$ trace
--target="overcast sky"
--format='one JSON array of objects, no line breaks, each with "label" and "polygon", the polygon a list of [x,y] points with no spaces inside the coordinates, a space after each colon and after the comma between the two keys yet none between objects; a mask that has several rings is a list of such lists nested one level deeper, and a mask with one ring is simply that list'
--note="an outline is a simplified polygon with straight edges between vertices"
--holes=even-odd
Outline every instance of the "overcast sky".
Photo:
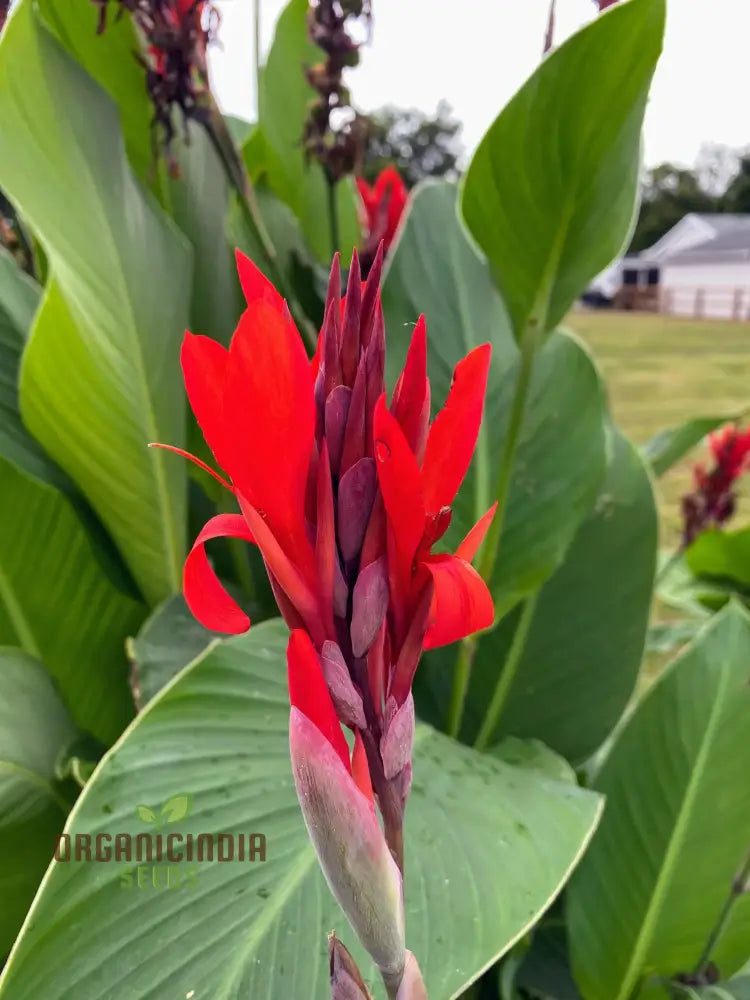
[{"label": "overcast sky", "polygon": [[[373,0],[374,28],[372,45],[364,49],[361,65],[348,76],[356,105],[365,112],[387,103],[432,111],[441,97],[448,101],[463,124],[463,144],[470,152],[497,113],[537,64],[547,16],[547,0]],[[672,159],[691,166],[702,143],[715,142],[735,146],[750,145],[750,0],[670,0],[665,50],[656,76],[645,128],[645,154],[648,165]],[[253,35],[251,0],[218,0],[222,16],[220,37],[223,49],[215,48],[212,57],[213,84],[224,110],[250,119],[255,115],[255,91],[252,67]],[[593,0],[558,0],[557,42],[594,16]],[[262,0],[261,45],[268,48],[283,0]]]}]

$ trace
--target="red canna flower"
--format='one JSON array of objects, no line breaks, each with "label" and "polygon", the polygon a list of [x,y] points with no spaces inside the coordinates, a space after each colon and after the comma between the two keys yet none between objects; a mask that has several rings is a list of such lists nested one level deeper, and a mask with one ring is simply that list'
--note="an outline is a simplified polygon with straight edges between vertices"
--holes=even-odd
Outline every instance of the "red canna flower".
[{"label": "red canna flower", "polygon": [[702,532],[708,528],[722,525],[728,521],[734,513],[736,502],[734,483],[750,466],[750,425],[743,431],[734,424],[708,436],[708,446],[715,464],[709,472],[702,463],[697,463],[693,470],[695,488],[694,492],[683,497],[682,506],[684,519],[683,542],[687,546]]},{"label": "red canna flower", "polygon": [[387,252],[393,240],[406,204],[408,194],[405,184],[394,166],[388,165],[380,173],[372,187],[362,178],[357,178],[357,185],[364,208],[368,233],[365,254],[370,247],[373,255],[382,239]]},{"label": "red canna flower", "polygon": [[206,542],[223,535],[240,538],[259,546],[280,610],[290,628],[307,633],[318,657],[339,721],[361,733],[389,844],[400,861],[400,827],[410,781],[414,712],[410,689],[422,649],[446,644],[491,624],[494,613],[490,591],[470,564],[495,513],[492,507],[453,554],[431,552],[450,524],[452,502],[470,464],[481,422],[491,346],[475,348],[457,367],[446,405],[430,424],[430,390],[426,366],[426,327],[422,316],[416,325],[405,366],[388,407],[384,388],[385,334],[379,287],[383,256],[380,248],[367,281],[362,283],[355,253],[345,297],[341,296],[338,258],[334,261],[316,357],[310,363],[285,302],[252,262],[238,253],[239,276],[248,303],[228,350],[211,339],[187,333],[181,351],[187,396],[208,444],[228,479],[208,469],[236,497],[239,513],[214,516],[195,541],[184,568],[184,596],[193,613],[207,628],[224,633],[245,631],[251,622],[215,576],[206,554]]}]

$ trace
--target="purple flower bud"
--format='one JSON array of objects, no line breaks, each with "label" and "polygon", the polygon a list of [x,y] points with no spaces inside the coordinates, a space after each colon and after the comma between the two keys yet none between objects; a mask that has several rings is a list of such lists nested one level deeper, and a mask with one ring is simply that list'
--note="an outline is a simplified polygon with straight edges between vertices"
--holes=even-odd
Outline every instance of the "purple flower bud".
[{"label": "purple flower bud", "polygon": [[360,361],[352,391],[341,461],[341,472],[345,472],[366,454],[365,440],[367,422],[366,411],[367,401],[366,394],[367,386],[366,355],[363,355]]},{"label": "purple flower bud", "polygon": [[307,829],[328,885],[362,944],[385,977],[398,984],[403,976],[405,957],[405,929],[401,876],[385,840],[372,803],[358,787],[336,751],[313,722],[293,706],[290,718],[290,748],[295,784]]},{"label": "purple flower bud", "polygon": [[361,458],[358,462],[347,470],[342,476],[339,484],[337,504],[338,520],[338,541],[342,557],[346,562],[355,558],[360,551],[371,513],[377,486],[377,475],[374,460],[370,458]]},{"label": "purple flower bud", "polygon": [[347,288],[342,327],[341,364],[344,379],[344,383],[351,386],[356,376],[360,354],[361,289],[361,275],[358,255],[355,249],[348,278]]},{"label": "purple flower bud", "polygon": [[342,571],[338,556],[336,556],[334,566],[334,614],[340,618],[346,618],[348,601],[348,587]]},{"label": "purple flower bud", "polygon": [[324,315],[324,320],[321,330],[322,345],[321,358],[321,366],[325,371],[325,396],[327,397],[336,386],[342,384],[343,378],[340,359],[341,339],[340,272],[339,255],[336,254],[330,275]]},{"label": "purple flower bud", "polygon": [[351,398],[351,391],[348,387],[341,385],[333,389],[325,403],[325,434],[328,444],[332,472],[334,476],[338,476],[343,446],[345,433]]},{"label": "purple flower bud", "polygon": [[351,627],[351,638],[353,654],[358,658],[364,656],[376,637],[387,612],[389,596],[389,585],[386,559],[382,557],[367,566],[360,572],[353,591],[353,605]]},{"label": "purple flower bud", "polygon": [[382,274],[383,258],[383,244],[381,240],[367,278],[366,285],[362,297],[360,335],[362,347],[366,348],[370,344],[374,330],[374,324],[379,313],[380,318],[380,324],[382,328],[382,309],[380,305],[380,283]]},{"label": "purple flower bud", "polygon": [[329,935],[329,958],[331,993],[331,1000],[371,1000],[371,996],[350,953],[334,934]]},{"label": "purple flower bud", "polygon": [[390,780],[396,777],[411,760],[414,737],[415,715],[413,698],[411,692],[399,708],[392,696],[388,698],[385,715],[385,730],[380,742],[380,749],[383,762],[385,777]]},{"label": "purple flower bud", "polygon": [[339,647],[335,642],[328,640],[323,643],[320,655],[322,670],[338,716],[343,724],[362,729],[367,727],[362,698],[351,678],[346,663]]}]

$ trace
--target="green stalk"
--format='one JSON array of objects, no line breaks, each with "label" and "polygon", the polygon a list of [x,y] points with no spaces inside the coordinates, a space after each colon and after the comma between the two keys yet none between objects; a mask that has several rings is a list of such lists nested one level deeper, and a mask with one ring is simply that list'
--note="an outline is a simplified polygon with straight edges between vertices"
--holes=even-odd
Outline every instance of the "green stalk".
[{"label": "green stalk", "polygon": [[520,663],[536,608],[539,590],[525,600],[509,652],[497,681],[491,701],[474,744],[476,749],[485,750],[489,744],[506,703]]},{"label": "green stalk", "polygon": [[[521,432],[530,385],[537,344],[538,321],[531,318],[524,329],[521,339],[521,364],[512,402],[508,430],[505,440],[495,492],[498,509],[483,546],[478,570],[485,582],[490,583],[500,548],[500,542],[511,482],[514,463]],[[448,716],[448,733],[455,738],[459,734],[471,671],[478,643],[478,636],[470,636],[462,641],[454,674],[453,686]]]},{"label": "green stalk", "polygon": [[731,889],[723,906],[715,926],[711,932],[701,955],[693,971],[696,976],[700,974],[710,962],[713,953],[729,923],[734,908],[737,902],[745,894],[745,886],[750,878],[750,851],[749,851],[739,872],[732,882]]},{"label": "green stalk", "polygon": [[317,345],[317,334],[280,269],[276,252],[264,224],[244,162],[235,145],[222,114],[209,90],[206,95],[205,116],[202,122],[221,160],[228,178],[238,194],[245,219],[265,258],[268,276],[286,302],[309,351],[314,352]]},{"label": "green stalk", "polygon": [[327,196],[329,222],[332,248],[331,252],[332,258],[340,249],[340,239],[337,197],[337,183],[326,170]]}]

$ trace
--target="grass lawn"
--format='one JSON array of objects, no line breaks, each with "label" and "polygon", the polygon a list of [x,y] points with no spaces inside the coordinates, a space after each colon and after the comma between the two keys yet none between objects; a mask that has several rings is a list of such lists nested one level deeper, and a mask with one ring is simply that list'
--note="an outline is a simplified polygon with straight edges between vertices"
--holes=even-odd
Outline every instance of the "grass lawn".
[{"label": "grass lawn", "polygon": [[[691,416],[730,414],[750,408],[750,323],[719,321],[701,321],[650,314],[602,311],[574,311],[564,325],[576,333],[589,345],[604,373],[609,390],[611,405],[616,421],[637,444],[642,444],[661,428],[677,425]],[[658,488],[662,528],[661,546],[672,548],[678,543],[680,530],[680,497],[691,488],[691,466],[705,452],[700,447],[659,481]],[[743,496],[740,502],[738,522],[750,520],[750,476],[746,476]]]}]

